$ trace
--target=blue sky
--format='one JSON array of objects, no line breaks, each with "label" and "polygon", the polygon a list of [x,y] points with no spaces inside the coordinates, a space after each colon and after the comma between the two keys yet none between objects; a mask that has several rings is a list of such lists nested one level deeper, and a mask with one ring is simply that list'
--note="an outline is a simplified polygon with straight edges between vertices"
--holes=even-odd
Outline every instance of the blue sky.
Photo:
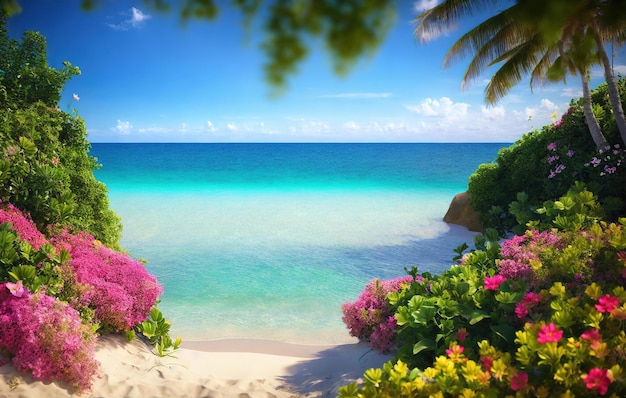
[{"label": "blue sky", "polygon": [[[328,54],[315,42],[310,55],[296,75],[290,77],[287,91],[279,98],[271,98],[271,90],[263,76],[264,55],[257,46],[262,32],[253,26],[247,33],[241,26],[242,18],[237,11],[224,7],[216,22],[192,21],[183,26],[176,14],[162,14],[146,7],[142,1],[101,0],[98,8],[90,12],[81,12],[78,0],[21,0],[23,12],[8,21],[9,35],[18,38],[26,30],[38,31],[47,37],[49,64],[59,68],[66,59],[83,71],[67,84],[60,106],[62,110],[75,109],[84,118],[91,142],[513,142],[530,130],[553,122],[552,115],[565,112],[571,99],[581,95],[580,78],[570,77],[567,85],[551,84],[530,90],[527,82],[523,82],[495,106],[485,106],[483,92],[489,73],[462,90],[461,79],[467,63],[462,61],[444,71],[442,62],[446,51],[472,21],[430,43],[417,42],[413,36],[411,21],[423,8],[433,4],[435,0],[398,1],[398,17],[385,42],[375,55],[361,60],[345,78],[335,75]],[[626,52],[618,51],[614,60],[616,71],[626,75]],[[591,73],[593,88],[604,80],[598,68]],[[81,100],[74,102],[72,94],[77,94]]]}]

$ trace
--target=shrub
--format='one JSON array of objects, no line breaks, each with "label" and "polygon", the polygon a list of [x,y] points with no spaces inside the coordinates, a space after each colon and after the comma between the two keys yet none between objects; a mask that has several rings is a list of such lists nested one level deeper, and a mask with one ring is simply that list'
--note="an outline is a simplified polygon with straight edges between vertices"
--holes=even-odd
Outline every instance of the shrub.
[{"label": "shrub", "polygon": [[94,356],[95,337],[87,325],[81,324],[79,313],[69,306],[52,297],[46,295],[41,291],[33,295],[18,282],[17,284],[5,283],[0,284],[0,348],[7,353],[18,371],[31,373],[34,379],[46,381],[62,380],[80,392],[88,390],[99,365]]},{"label": "shrub", "polygon": [[[531,209],[541,207],[543,202],[565,194],[575,181],[583,182],[596,194],[606,210],[605,218],[614,222],[626,209],[626,192],[622,188],[626,183],[626,168],[622,167],[624,154],[608,100],[606,83],[593,91],[592,96],[598,110],[596,115],[611,146],[597,151],[588,131],[582,109],[582,99],[573,100],[569,109],[555,123],[524,135],[510,147],[501,149],[494,163],[480,166],[469,178],[468,190],[470,194],[472,206],[481,214],[481,219],[485,227],[498,229],[502,233],[513,229],[517,223],[515,216],[507,211],[510,203],[518,201],[517,196],[520,192],[524,192],[527,200],[527,207]],[[626,78],[621,78],[619,82],[621,89],[625,90]],[[523,232],[518,229],[513,232],[519,233]]]},{"label": "shrub", "polygon": [[65,232],[51,239],[55,245],[68,251],[71,257],[70,264],[76,275],[77,282],[92,287],[82,299],[88,302],[90,307],[94,308],[96,321],[102,324],[105,329],[109,328],[115,331],[125,331],[131,329],[135,324],[145,321],[158,298],[163,290],[154,276],[149,274],[142,263],[124,254],[113,251],[94,240],[93,236],[83,232],[77,235]]},{"label": "shrub", "polygon": [[40,103],[16,110],[0,109],[0,202],[12,204],[29,214],[39,229],[44,230],[49,224],[68,226],[74,233],[85,229],[104,243],[113,247],[117,247],[121,229],[120,220],[109,207],[106,186],[95,179],[93,172],[98,166],[95,159],[88,154],[89,143],[86,139],[86,130],[82,119],[73,117],[63,112],[49,108]]},{"label": "shrub", "polygon": [[[411,283],[387,296],[388,304],[395,309],[397,361],[365,373],[363,387],[354,384],[343,387],[340,392],[341,397],[446,396],[589,396],[604,395],[623,396],[626,392],[626,333],[624,329],[626,314],[626,217],[618,223],[607,223],[587,216],[583,207],[577,207],[573,200],[572,207],[584,213],[562,215],[555,212],[545,219],[543,225],[561,224],[572,228],[529,231],[500,243],[499,250],[476,250],[464,255],[462,261],[439,276],[423,274],[424,283]],[[587,219],[583,230],[564,219]],[[595,198],[592,194],[585,202],[594,208]]]},{"label": "shrub", "polygon": [[350,335],[363,340],[369,340],[372,347],[382,352],[387,352],[393,344],[393,339],[395,334],[396,320],[386,299],[389,293],[398,291],[403,286],[415,280],[412,276],[398,278],[393,280],[382,281],[379,279],[372,280],[365,288],[356,301],[342,305],[343,318],[342,319],[350,331]]}]

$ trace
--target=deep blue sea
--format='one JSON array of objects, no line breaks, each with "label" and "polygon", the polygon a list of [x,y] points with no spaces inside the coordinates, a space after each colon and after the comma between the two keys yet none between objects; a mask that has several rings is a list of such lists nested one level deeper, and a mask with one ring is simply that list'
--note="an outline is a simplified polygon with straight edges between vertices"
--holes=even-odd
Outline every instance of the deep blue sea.
[{"label": "deep blue sea", "polygon": [[147,260],[147,268],[163,285],[165,290],[159,307],[172,322],[172,335],[188,340],[203,340],[225,338],[260,338],[312,344],[333,344],[353,341],[341,320],[341,304],[354,300],[372,278],[387,279],[405,275],[404,268],[416,265],[421,271],[440,272],[452,265],[453,249],[464,242],[471,243],[474,234],[461,227],[445,224],[442,219],[454,195],[467,189],[468,178],[480,164],[492,162],[500,148],[509,144],[99,144],[93,144],[91,152],[103,166],[94,173],[108,187],[111,206],[121,217],[124,227],[121,244],[133,257]]}]

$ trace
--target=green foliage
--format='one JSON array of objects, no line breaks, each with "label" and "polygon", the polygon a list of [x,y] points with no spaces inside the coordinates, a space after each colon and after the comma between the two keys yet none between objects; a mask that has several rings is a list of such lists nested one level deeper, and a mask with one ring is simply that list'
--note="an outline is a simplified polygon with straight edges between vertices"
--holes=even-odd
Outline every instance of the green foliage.
[{"label": "green foliage", "polygon": [[[525,135],[510,147],[501,149],[494,164],[482,164],[470,177],[468,188],[472,205],[480,214],[484,226],[494,228],[503,233],[509,230],[520,233],[532,216],[535,209],[541,208],[544,202],[565,194],[576,181],[582,182],[598,195],[598,200],[605,208],[605,217],[613,220],[626,210],[626,192],[623,188],[626,184],[626,167],[622,167],[624,154],[623,148],[613,146],[598,153],[588,131],[582,109],[582,98],[571,102],[571,106],[561,119],[551,125]],[[609,142],[618,143],[620,139],[608,100],[607,87],[605,83],[592,92],[593,100],[596,105],[596,116]],[[626,79],[622,78],[618,82],[624,93]],[[609,173],[605,171],[605,166],[614,166],[616,171]]]},{"label": "green foliage", "polygon": [[[311,48],[315,47],[317,41],[321,41],[325,50],[331,55],[334,70],[340,74],[345,74],[360,58],[369,56],[377,50],[395,20],[396,12],[396,2],[387,0],[307,0],[287,1],[233,0],[231,7],[243,12],[244,26],[250,26],[255,22],[263,27],[264,33],[260,46],[266,55],[265,75],[272,88],[278,93],[285,89],[288,76],[296,73],[300,64],[307,58]],[[145,0],[147,4],[159,11],[166,12],[177,6],[177,11],[184,23],[191,19],[213,20],[218,17],[220,10],[228,6],[214,0],[186,0],[180,1],[158,0]],[[0,0],[0,12],[3,8],[9,15],[14,14],[19,7],[16,0]],[[98,0],[81,0],[82,9],[90,10],[97,6]]]},{"label": "green foliage", "polygon": [[62,265],[66,258],[67,253],[63,251],[57,253],[56,248],[49,244],[43,245],[37,250],[26,241],[22,241],[12,229],[11,223],[2,223],[0,227],[0,281],[7,281],[16,282],[20,280],[31,292],[38,292],[43,285],[51,295],[59,295],[63,291],[64,279]]},{"label": "green foliage", "polygon": [[[619,396],[626,394],[626,329],[626,291],[623,286],[626,280],[626,218],[621,218],[617,224],[600,221],[601,208],[596,197],[578,183],[566,195],[551,203],[542,214],[542,221],[530,226],[551,229],[541,232],[529,230],[497,246],[486,237],[477,240],[477,249],[463,255],[461,262],[437,277],[428,274],[387,297],[389,304],[395,308],[398,327],[396,331],[397,358],[380,369],[367,370],[361,387],[355,383],[341,387],[339,397],[431,397],[568,396],[587,397],[600,395]],[[533,274],[521,279],[510,272],[525,262]]]},{"label": "green foliage", "polygon": [[164,318],[161,312],[155,305],[151,310],[148,318],[135,326],[133,331],[130,331],[126,338],[133,339],[135,331],[145,337],[149,344],[154,347],[155,353],[161,357],[169,355],[179,348],[182,339],[178,338],[173,341],[169,334],[171,323]]},{"label": "green foliage", "polygon": [[0,202],[11,203],[30,214],[34,222],[43,230],[49,225],[68,226],[73,232],[85,230],[107,245],[117,247],[121,229],[119,217],[109,208],[106,186],[94,178],[93,171],[98,167],[96,159],[88,155],[89,144],[86,138],[86,130],[82,119],[73,117],[61,111],[50,109],[40,102],[20,110],[0,109]]},{"label": "green foliage", "polygon": [[9,39],[4,18],[0,15],[0,72],[0,108],[22,108],[40,101],[50,107],[55,107],[59,100],[64,84],[74,76],[80,74],[80,70],[68,62],[63,62],[63,66],[60,70],[47,66],[46,41],[44,36],[37,32],[25,32],[21,40]]}]

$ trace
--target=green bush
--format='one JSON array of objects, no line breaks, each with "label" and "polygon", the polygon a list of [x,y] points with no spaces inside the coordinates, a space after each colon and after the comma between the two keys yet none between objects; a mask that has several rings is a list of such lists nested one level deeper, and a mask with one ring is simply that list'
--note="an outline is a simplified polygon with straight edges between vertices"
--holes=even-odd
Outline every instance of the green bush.
[{"label": "green bush", "polygon": [[[582,110],[582,99],[574,100],[566,113],[555,123],[524,135],[521,139],[508,148],[501,149],[495,163],[482,165],[470,176],[468,190],[471,196],[471,204],[480,214],[484,227],[495,228],[503,233],[514,228],[518,223],[514,216],[507,211],[510,204],[517,200],[518,193],[522,192],[526,193],[529,209],[540,208],[543,202],[565,194],[575,181],[582,181],[596,193],[607,211],[606,217],[613,220],[626,209],[626,191],[622,188],[626,183],[626,168],[618,166],[613,173],[604,172],[604,167],[616,166],[618,157],[624,157],[624,151],[608,102],[606,83],[593,91],[596,115],[607,139],[611,143],[611,148],[602,148],[602,153],[597,151],[589,133]],[[619,83],[626,94],[626,79],[621,78]],[[590,164],[595,159],[602,159],[601,164]],[[618,155],[611,153],[617,151]]]},{"label": "green bush", "polygon": [[389,303],[395,309],[397,358],[380,369],[372,369],[365,372],[363,385],[352,384],[341,388],[339,397],[430,397],[569,396],[583,397],[600,395],[623,396],[626,392],[626,329],[626,289],[626,218],[621,218],[617,224],[599,221],[601,210],[596,197],[579,185],[558,200],[547,203],[541,212],[541,221],[533,220],[529,224],[546,230],[528,230],[525,234],[500,242],[480,239],[481,247],[464,255],[462,261],[439,276],[423,273],[421,279],[386,297]]},{"label": "green bush", "polygon": [[86,130],[83,119],[58,110],[58,103],[64,85],[71,77],[81,72],[66,61],[61,70],[50,67],[47,62],[45,37],[35,32],[25,32],[21,41],[9,39],[4,18],[0,16],[0,203],[11,203],[29,215],[41,230],[52,224],[69,227],[73,232],[85,230],[108,246],[117,247],[121,232],[121,223],[115,213],[110,209],[105,185],[95,179],[93,172],[98,166],[95,158],[89,156],[90,145],[86,138]]},{"label": "green bush", "polygon": [[68,226],[74,232],[85,230],[108,246],[117,247],[121,231],[121,224],[119,218],[109,207],[106,186],[95,179],[93,172],[98,166],[96,160],[88,154],[89,144],[86,138],[86,131],[82,119],[71,116],[64,112],[49,108],[40,102],[23,109],[14,110],[6,109],[0,110],[0,201],[13,204],[30,215],[41,230],[50,225]]}]

